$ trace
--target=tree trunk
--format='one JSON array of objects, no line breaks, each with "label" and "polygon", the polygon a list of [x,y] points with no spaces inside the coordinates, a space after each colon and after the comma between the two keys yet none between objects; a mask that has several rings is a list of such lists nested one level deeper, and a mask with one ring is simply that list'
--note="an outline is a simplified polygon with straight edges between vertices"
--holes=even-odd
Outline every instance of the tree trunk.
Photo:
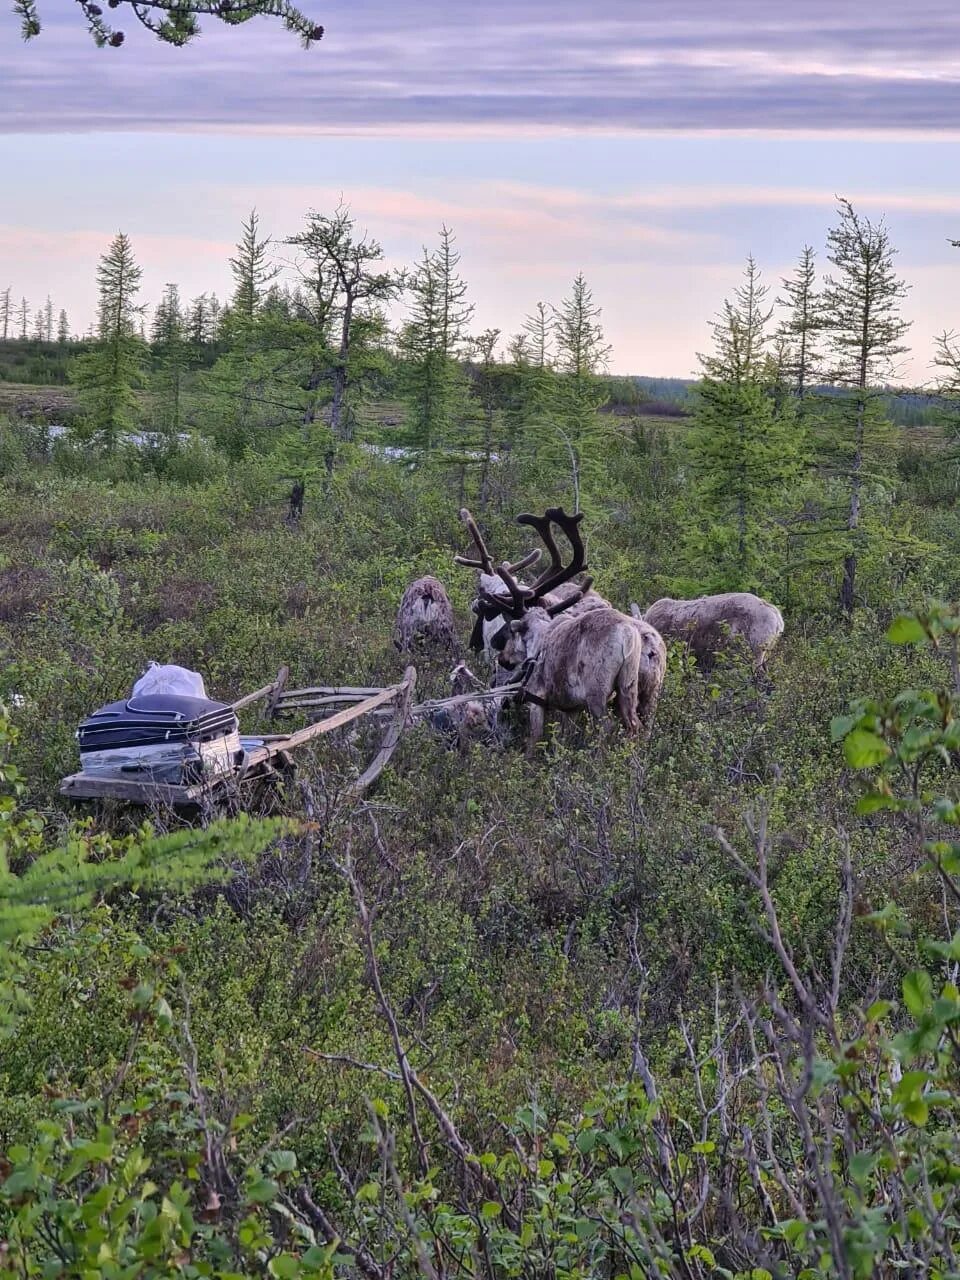
[{"label": "tree trunk", "polygon": [[354,302],[353,296],[348,291],[344,308],[338,357],[333,374],[333,395],[331,407],[331,429],[336,439],[347,439],[349,433],[344,431],[342,417],[348,382],[348,363],[351,334],[352,314]]}]

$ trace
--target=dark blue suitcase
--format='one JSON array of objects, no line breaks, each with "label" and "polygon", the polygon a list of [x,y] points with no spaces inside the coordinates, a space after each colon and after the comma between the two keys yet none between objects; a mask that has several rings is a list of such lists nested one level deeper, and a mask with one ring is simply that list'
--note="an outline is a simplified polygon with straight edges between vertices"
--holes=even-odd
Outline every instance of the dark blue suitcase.
[{"label": "dark blue suitcase", "polygon": [[122,750],[153,745],[183,743],[200,744],[238,731],[238,720],[231,706],[205,699],[158,694],[137,697],[108,704],[90,715],[78,728],[77,737],[81,752]]}]

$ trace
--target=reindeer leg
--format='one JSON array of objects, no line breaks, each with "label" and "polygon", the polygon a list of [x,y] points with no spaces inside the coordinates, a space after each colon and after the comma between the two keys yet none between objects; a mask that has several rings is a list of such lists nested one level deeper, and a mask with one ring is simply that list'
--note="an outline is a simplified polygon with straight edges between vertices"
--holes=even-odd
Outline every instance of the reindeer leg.
[{"label": "reindeer leg", "polygon": [[636,683],[624,666],[617,674],[616,691],[616,706],[618,715],[626,731],[632,736],[636,736],[641,728],[637,712],[638,691]]}]

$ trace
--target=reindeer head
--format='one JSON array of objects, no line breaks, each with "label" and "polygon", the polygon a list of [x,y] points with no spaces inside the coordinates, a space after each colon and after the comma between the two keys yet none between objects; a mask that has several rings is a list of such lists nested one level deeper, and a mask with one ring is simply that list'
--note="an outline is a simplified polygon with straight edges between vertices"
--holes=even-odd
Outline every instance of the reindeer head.
[{"label": "reindeer head", "polygon": [[[456,562],[482,569],[481,586],[477,603],[478,623],[473,632],[482,631],[483,621],[502,617],[504,624],[492,642],[492,647],[499,651],[498,663],[511,670],[538,655],[545,634],[555,617],[578,602],[592,585],[589,579],[571,596],[558,603],[546,604],[549,593],[573,578],[586,567],[585,552],[579,529],[583,514],[568,515],[560,508],[550,508],[542,517],[524,513],[517,517],[517,523],[534,528],[542,539],[550,557],[550,565],[530,587],[520,586],[514,575],[518,569],[532,563],[536,556],[530,554],[516,565],[504,563],[495,569],[470,513],[464,510],[461,515],[480,551],[480,560],[474,561],[458,557]],[[564,565],[552,531],[554,523],[567,536],[572,552],[570,563]]]},{"label": "reindeer head", "polygon": [[[460,511],[460,517],[470,533],[478,552],[477,559],[458,555],[454,557],[456,564],[478,570],[479,595],[472,605],[476,618],[469,644],[474,651],[478,652],[484,649],[484,624],[500,616],[497,608],[484,605],[481,598],[485,595],[495,595],[502,591],[503,584],[478,527],[470,512],[465,508]],[[539,549],[535,549],[514,563],[506,566],[509,572],[513,575],[536,563],[542,554]]]}]

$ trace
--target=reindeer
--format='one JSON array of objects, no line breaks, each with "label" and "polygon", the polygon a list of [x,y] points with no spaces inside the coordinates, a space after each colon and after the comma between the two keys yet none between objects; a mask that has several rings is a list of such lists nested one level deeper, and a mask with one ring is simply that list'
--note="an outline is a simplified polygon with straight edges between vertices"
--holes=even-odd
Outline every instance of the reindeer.
[{"label": "reindeer", "polygon": [[[508,593],[481,591],[480,602],[488,613],[496,612],[505,620],[505,635],[499,664],[522,675],[525,699],[530,703],[528,754],[543,735],[548,711],[571,712],[583,710],[600,719],[614,700],[617,713],[628,733],[637,734],[642,726],[649,733],[665,670],[665,643],[652,626],[622,614],[605,602],[576,611],[588,597],[593,583],[589,578],[558,599],[559,592],[587,567],[580,530],[581,514],[569,516],[559,508],[550,508],[543,517],[523,515],[517,519],[541,533],[552,563],[531,587],[520,587],[506,563],[496,570]],[[572,550],[571,561],[564,566],[550,527],[554,524],[564,532]]]},{"label": "reindeer", "polygon": [[683,600],[663,598],[651,605],[642,616],[665,637],[686,642],[701,669],[712,669],[718,654],[723,648],[745,644],[757,668],[761,669],[784,629],[784,620],[778,608],[766,600],[748,592],[735,592]]},{"label": "reindeer", "polygon": [[[482,598],[484,593],[495,596],[502,591],[503,583],[472,515],[465,507],[459,515],[470,533],[478,552],[478,558],[455,556],[455,564],[478,570],[478,596],[471,605],[476,618],[469,644],[474,651],[483,651],[495,673],[495,683],[500,681],[498,659],[506,641],[506,626],[503,615],[497,607],[484,604]],[[594,608],[609,606],[609,602],[591,589],[584,593],[576,583],[564,582],[542,599],[547,608],[570,599],[569,607],[579,613]],[[551,566],[546,572],[553,575],[560,562],[559,552],[553,539],[549,519],[524,513],[517,517],[517,523],[531,526],[539,533],[551,557]],[[535,549],[516,562],[506,567],[512,576],[537,563],[542,555],[540,549]]]},{"label": "reindeer", "polygon": [[431,647],[455,652],[458,647],[452,606],[443,584],[434,576],[426,576],[416,580],[405,589],[398,611],[394,631],[394,645],[400,652],[410,652],[416,647]]}]

